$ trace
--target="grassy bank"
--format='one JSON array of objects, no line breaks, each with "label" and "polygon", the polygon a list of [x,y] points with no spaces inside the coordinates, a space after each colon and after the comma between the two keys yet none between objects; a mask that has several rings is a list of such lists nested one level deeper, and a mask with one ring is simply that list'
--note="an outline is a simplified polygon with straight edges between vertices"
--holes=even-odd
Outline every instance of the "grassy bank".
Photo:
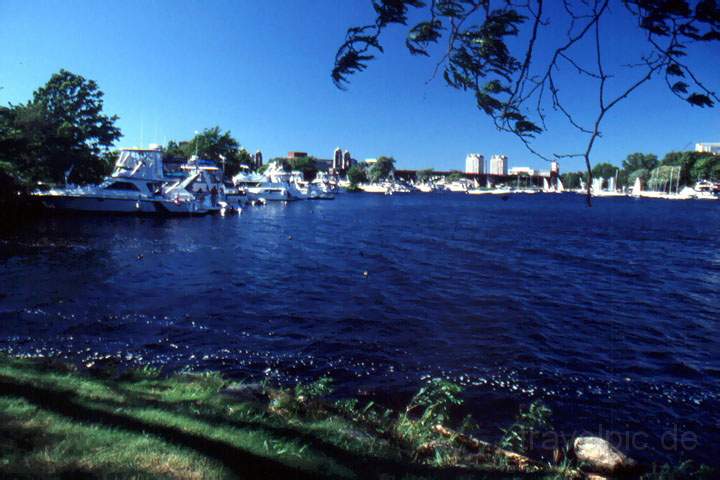
[{"label": "grassy bank", "polygon": [[[565,459],[558,465],[537,461],[480,441],[458,431],[439,426],[446,420],[450,406],[459,401],[457,386],[439,381],[427,385],[402,412],[390,412],[371,404],[360,406],[353,400],[331,402],[323,400],[332,383],[327,379],[289,389],[271,388],[265,385],[232,383],[217,374],[185,372],[164,376],[152,368],[121,373],[106,370],[80,371],[64,364],[0,356],[0,478],[169,478],[186,479],[269,478],[582,478],[581,472]],[[513,431],[521,438],[532,422],[520,423]]]}]

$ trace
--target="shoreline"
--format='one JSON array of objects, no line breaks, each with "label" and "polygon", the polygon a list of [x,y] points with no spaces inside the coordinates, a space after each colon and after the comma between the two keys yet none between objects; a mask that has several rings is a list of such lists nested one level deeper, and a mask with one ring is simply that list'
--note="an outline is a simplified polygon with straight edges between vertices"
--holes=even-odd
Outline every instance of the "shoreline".
[{"label": "shoreline", "polygon": [[[0,354],[0,407],[9,448],[0,458],[0,473],[21,478],[29,474],[25,468],[51,476],[79,466],[100,477],[120,467],[105,457],[102,462],[94,452],[134,445],[139,436],[155,444],[154,458],[135,459],[127,468],[142,478],[147,466],[160,464],[170,458],[199,474],[190,478],[232,478],[236,475],[264,476],[270,474],[303,478],[382,478],[384,474],[417,478],[455,478],[461,473],[469,478],[604,478],[590,475],[603,473],[576,458],[579,452],[561,448],[548,453],[527,447],[533,436],[550,427],[548,408],[535,403],[520,413],[503,440],[496,445],[474,437],[470,420],[460,422],[451,415],[454,408],[462,403],[461,387],[449,382],[432,378],[403,409],[393,411],[371,402],[364,405],[352,397],[331,401],[332,380],[324,377],[310,383],[288,387],[231,381],[216,372],[182,371],[167,375],[152,367],[118,370],[116,365],[109,368],[84,369],[48,359],[26,359]],[[663,466],[626,464],[615,475],[657,479]],[[75,448],[80,441],[67,432],[88,429],[85,448]],[[241,466],[227,456],[226,449],[247,457]],[[43,452],[66,449],[62,456]],[[675,471],[674,467],[665,466],[665,472]],[[694,470],[705,475],[704,466]],[[169,478],[187,478],[170,473]],[[168,472],[176,470],[168,464]]]}]

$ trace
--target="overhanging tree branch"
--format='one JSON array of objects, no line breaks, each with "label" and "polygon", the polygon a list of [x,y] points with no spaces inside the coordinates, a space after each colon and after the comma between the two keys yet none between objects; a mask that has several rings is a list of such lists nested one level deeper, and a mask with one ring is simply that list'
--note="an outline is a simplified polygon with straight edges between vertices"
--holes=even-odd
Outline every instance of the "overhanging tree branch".
[{"label": "overhanging tree branch", "polygon": [[[374,24],[349,29],[345,41],[338,50],[332,77],[338,88],[346,88],[350,75],[365,69],[376,54],[384,52],[380,40],[385,28],[393,24],[407,25],[411,11],[426,11],[428,19],[411,26],[405,43],[411,54],[432,57],[430,47],[447,35],[447,48],[436,63],[431,79],[442,69],[445,81],[450,87],[474,93],[476,106],[491,117],[498,130],[515,134],[530,152],[547,161],[552,159],[532,146],[536,135],[547,130],[547,106],[556,111],[587,140],[584,157],[589,177],[592,177],[590,155],[601,132],[600,128],[607,112],[654,77],[661,69],[665,69],[665,81],[672,93],[694,106],[711,106],[720,101],[717,94],[705,85],[682,59],[687,53],[688,46],[699,43],[716,44],[720,41],[720,8],[715,0],[658,2],[651,0],[586,0],[580,3],[563,0],[556,12],[546,15],[547,3],[543,0],[432,0],[430,5],[418,0],[371,0],[376,16]],[[602,59],[601,19],[609,15],[611,2],[622,7],[611,10],[618,15],[624,13],[636,20],[637,29],[644,33],[649,47],[656,54],[622,66],[629,69],[645,68],[641,77],[621,89],[615,98],[606,98],[611,78],[616,84],[624,77],[608,70]],[[573,71],[579,78],[597,83],[599,106],[590,128],[585,125],[560,97],[559,73],[565,77]],[[587,68],[579,59],[583,52],[581,45],[594,41],[595,69]],[[537,53],[540,37],[559,43],[544,60]],[[519,61],[513,53],[513,49],[522,52]],[[569,158],[562,154],[553,154],[551,158]],[[670,81],[670,77],[678,77],[683,80]]]}]

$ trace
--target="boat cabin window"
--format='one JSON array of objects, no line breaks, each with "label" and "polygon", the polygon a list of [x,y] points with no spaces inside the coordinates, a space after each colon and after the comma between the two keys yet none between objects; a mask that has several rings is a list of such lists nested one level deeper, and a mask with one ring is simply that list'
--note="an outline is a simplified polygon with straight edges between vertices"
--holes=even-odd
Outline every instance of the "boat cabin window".
[{"label": "boat cabin window", "polygon": [[135,191],[139,191],[138,187],[132,183],[126,182],[113,182],[105,188],[108,190],[114,190]]}]

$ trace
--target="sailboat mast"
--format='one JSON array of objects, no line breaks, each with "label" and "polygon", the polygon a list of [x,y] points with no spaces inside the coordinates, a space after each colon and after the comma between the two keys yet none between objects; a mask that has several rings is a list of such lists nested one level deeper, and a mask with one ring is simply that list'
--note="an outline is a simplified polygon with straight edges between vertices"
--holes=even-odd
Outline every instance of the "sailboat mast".
[{"label": "sailboat mast", "polygon": [[654,171],[653,169],[653,174],[652,176],[654,177],[653,184],[653,191],[657,191],[658,187],[658,173],[659,173],[657,169],[655,169]]},{"label": "sailboat mast", "polygon": [[616,169],[615,175],[614,190],[617,191],[618,189],[618,177],[619,169]]}]

